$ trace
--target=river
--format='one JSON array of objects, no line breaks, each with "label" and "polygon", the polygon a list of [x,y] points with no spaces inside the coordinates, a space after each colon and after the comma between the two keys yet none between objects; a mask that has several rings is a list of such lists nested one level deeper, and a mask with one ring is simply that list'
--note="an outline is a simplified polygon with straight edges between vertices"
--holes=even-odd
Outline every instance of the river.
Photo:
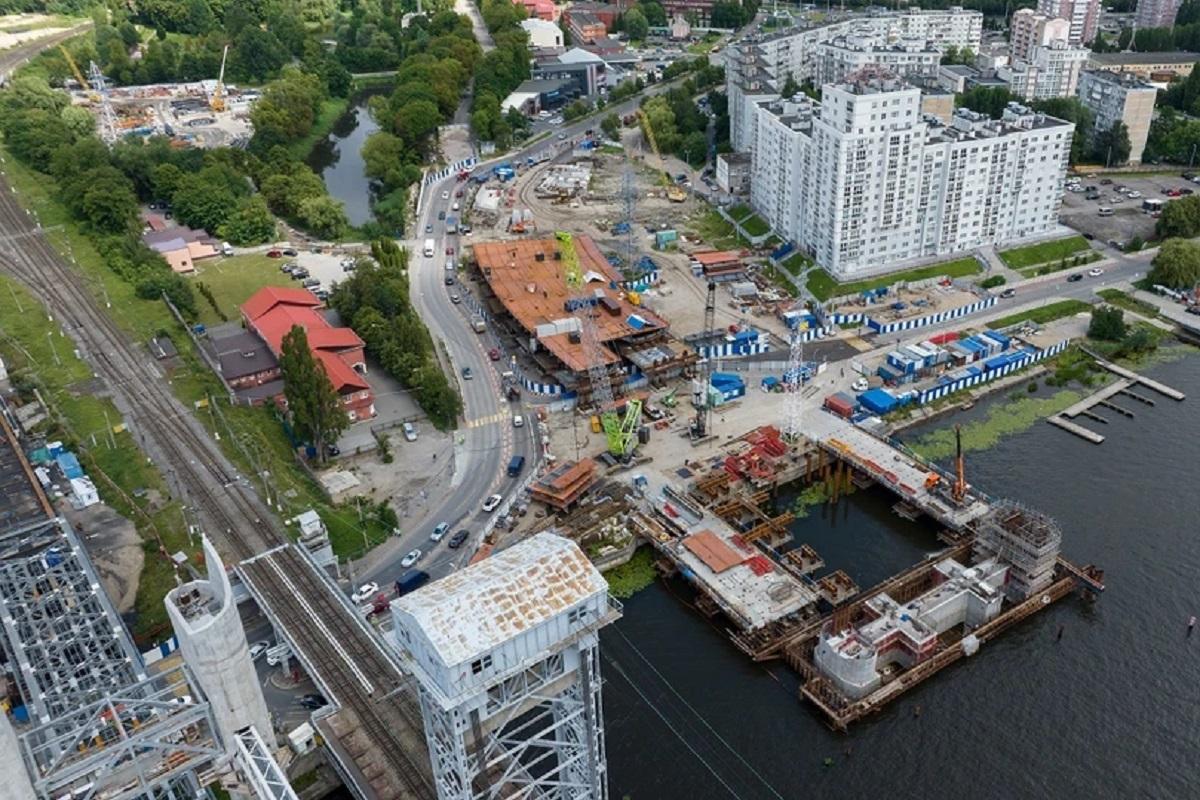
[{"label": "river", "polygon": [[[1146,373],[1188,394],[1182,404],[1156,396],[1153,409],[1125,398],[1137,418],[1110,417],[1104,444],[1095,446],[1042,422],[968,458],[968,480],[991,494],[1020,500],[1057,518],[1064,532],[1064,553],[1077,563],[1095,563],[1105,569],[1108,589],[1095,605],[1072,596],[1009,631],[842,735],[834,734],[797,695],[797,678],[785,665],[753,665],[717,628],[681,603],[691,592],[681,582],[659,583],[626,602],[624,619],[602,633],[610,796],[616,800],[666,800],[913,797],[1015,800],[1055,797],[1124,798],[1195,798],[1200,794],[1200,632],[1187,639],[1186,619],[1200,611],[1197,583],[1200,572],[1200,359],[1194,356],[1148,368]],[[792,524],[797,539],[815,546],[830,570],[841,568],[866,587],[938,548],[933,526],[905,522],[890,513],[891,495],[874,488]],[[987,413],[988,402],[955,419]]]},{"label": "river", "polygon": [[364,173],[364,162],[360,151],[369,136],[379,130],[379,126],[369,113],[367,106],[370,96],[382,91],[361,92],[353,97],[349,108],[336,122],[329,135],[315,145],[305,161],[322,178],[330,195],[344,204],[347,217],[351,225],[361,225],[373,219],[371,208],[372,194],[371,183]]}]

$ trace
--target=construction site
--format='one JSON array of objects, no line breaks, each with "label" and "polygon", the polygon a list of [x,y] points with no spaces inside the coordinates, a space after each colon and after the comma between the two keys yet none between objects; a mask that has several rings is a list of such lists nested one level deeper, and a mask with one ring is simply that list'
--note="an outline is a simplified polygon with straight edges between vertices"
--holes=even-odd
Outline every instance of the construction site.
[{"label": "construction site", "polygon": [[250,110],[259,93],[255,90],[242,91],[226,85],[224,79],[226,47],[220,73],[213,79],[195,82],[111,87],[95,63],[90,63],[85,74],[64,46],[60,50],[73,72],[74,80],[67,86],[73,104],[87,109],[95,116],[100,137],[109,144],[127,136],[145,137],[156,135],[169,137],[179,146],[206,148],[247,146],[252,134]]}]

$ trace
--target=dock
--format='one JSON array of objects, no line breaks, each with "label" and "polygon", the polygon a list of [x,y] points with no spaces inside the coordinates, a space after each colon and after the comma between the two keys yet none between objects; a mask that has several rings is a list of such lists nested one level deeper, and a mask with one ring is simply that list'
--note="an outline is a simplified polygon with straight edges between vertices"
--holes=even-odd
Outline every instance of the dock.
[{"label": "dock", "polygon": [[1070,421],[1060,414],[1052,416],[1047,419],[1049,423],[1078,436],[1094,444],[1099,444],[1106,440],[1104,436],[1082,426]]},{"label": "dock", "polygon": [[1093,358],[1099,366],[1118,376],[1117,380],[1047,419],[1049,423],[1095,444],[1101,444],[1106,437],[1070,420],[1082,416],[1105,425],[1109,421],[1091,410],[1099,405],[1127,418],[1134,418],[1134,412],[1115,404],[1112,399],[1118,396],[1128,397],[1150,407],[1155,405],[1154,400],[1132,391],[1133,386],[1144,386],[1164,396],[1177,401],[1185,400],[1185,394],[1173,388],[1108,361],[1084,347],[1080,349]]},{"label": "dock", "polygon": [[1138,383],[1171,399],[1178,401],[1185,400],[1186,394],[1152,379],[1147,378],[1127,369],[1106,360],[1086,348],[1080,347],[1082,351],[1093,358],[1098,365],[1111,372],[1134,383]]}]

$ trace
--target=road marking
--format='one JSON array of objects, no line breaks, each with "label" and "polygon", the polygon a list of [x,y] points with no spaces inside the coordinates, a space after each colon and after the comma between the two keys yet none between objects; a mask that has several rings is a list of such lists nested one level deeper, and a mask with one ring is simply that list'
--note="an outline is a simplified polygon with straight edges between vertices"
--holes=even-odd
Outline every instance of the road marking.
[{"label": "road marking", "polygon": [[466,427],[472,429],[492,424],[498,423],[504,420],[506,416],[503,411],[489,416],[474,419],[467,422]]}]

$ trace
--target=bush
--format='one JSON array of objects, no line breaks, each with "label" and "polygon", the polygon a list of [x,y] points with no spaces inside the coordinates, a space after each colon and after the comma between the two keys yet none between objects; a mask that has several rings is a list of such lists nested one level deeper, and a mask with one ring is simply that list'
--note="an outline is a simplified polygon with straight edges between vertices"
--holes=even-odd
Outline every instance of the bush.
[{"label": "bush", "polygon": [[1093,309],[1087,334],[1089,338],[1108,341],[1120,341],[1126,336],[1126,327],[1121,309],[1110,306],[1101,306]]},{"label": "bush", "polygon": [[1002,275],[994,275],[987,278],[980,283],[980,287],[987,289],[993,288],[1006,284],[1006,277]]}]

